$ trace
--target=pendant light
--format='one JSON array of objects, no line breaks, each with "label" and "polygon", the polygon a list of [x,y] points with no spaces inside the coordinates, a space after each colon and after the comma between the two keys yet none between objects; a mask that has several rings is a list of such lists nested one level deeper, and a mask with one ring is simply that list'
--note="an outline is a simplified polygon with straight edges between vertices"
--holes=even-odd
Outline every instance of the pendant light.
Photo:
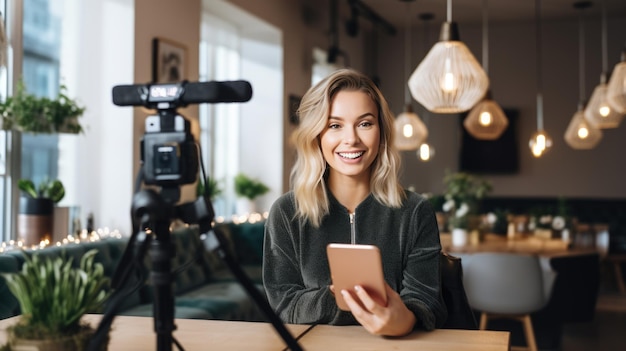
[{"label": "pendant light", "polygon": [[608,100],[607,91],[608,88],[607,83],[608,68],[607,57],[607,39],[606,16],[606,5],[604,0],[602,2],[602,17],[601,22],[602,38],[602,71],[600,79],[600,84],[596,86],[587,106],[584,112],[584,116],[591,124],[597,128],[603,129],[614,128],[618,127],[622,120],[623,116],[617,109],[612,107]]},{"label": "pendant light", "polygon": [[[417,150],[422,143],[427,138],[428,134],[426,127],[417,114],[413,112],[411,104],[411,98],[408,90],[408,86],[405,85],[405,111],[398,115],[394,123],[396,136],[394,144],[398,150],[408,151],[409,150]],[[409,72],[410,56],[411,31],[410,22],[410,2],[415,0],[400,0],[406,2],[407,8],[406,15],[405,50],[405,78]]]},{"label": "pendant light", "polygon": [[[495,140],[499,138],[508,126],[508,120],[502,109],[497,102],[493,100],[491,90],[490,88],[484,98],[473,107],[464,121],[464,126],[468,133],[478,140]],[[488,74],[488,25],[487,0],[483,0],[483,52],[482,54],[483,68],[486,74]]]},{"label": "pendant light", "polygon": [[[429,144],[427,140],[424,140],[424,141],[419,147],[416,153],[417,156],[420,161],[427,162],[431,160],[434,157],[435,153],[435,148],[431,145]],[[428,126],[428,115],[426,115],[424,119],[426,126]]]},{"label": "pendant light", "polygon": [[447,1],[447,21],[443,23],[440,36],[440,41],[435,44],[410,77],[408,83],[412,96],[427,109],[434,113],[446,113],[450,114],[465,112],[472,108],[485,94],[489,85],[489,79],[480,65],[467,47],[460,39],[457,24],[451,21],[451,0]]},{"label": "pendant light", "polygon": [[[427,139],[425,139],[417,151],[416,154],[419,160],[423,162],[428,162],[434,157],[435,153],[435,149],[433,145],[429,144]],[[424,37],[423,44],[425,53],[429,40],[429,27],[428,22],[434,18],[434,14],[430,13],[423,13],[418,16],[424,23],[424,32],[423,30]],[[424,122],[428,130],[429,124],[429,113],[427,110],[424,115]]]},{"label": "pendant light", "polygon": [[537,96],[536,100],[537,116],[537,130],[531,137],[529,144],[532,155],[537,158],[541,157],[551,149],[552,145],[552,139],[544,129],[543,122],[543,109],[542,86],[542,46],[541,35],[542,31],[541,24],[541,11],[540,0],[536,0],[535,5],[536,43],[536,62],[537,84]]},{"label": "pendant light", "polygon": [[598,144],[602,137],[602,131],[588,122],[584,116],[584,112],[585,104],[584,100],[585,96],[584,81],[585,56],[584,27],[584,18],[583,13],[585,9],[591,6],[591,2],[587,1],[575,2],[573,6],[581,12],[579,23],[579,100],[577,112],[573,116],[565,132],[564,138],[567,144],[574,149],[580,150],[591,149]]},{"label": "pendant light", "polygon": [[613,71],[607,87],[607,97],[612,107],[617,110],[617,113],[626,114],[626,42],[621,54],[620,61],[613,69]]}]

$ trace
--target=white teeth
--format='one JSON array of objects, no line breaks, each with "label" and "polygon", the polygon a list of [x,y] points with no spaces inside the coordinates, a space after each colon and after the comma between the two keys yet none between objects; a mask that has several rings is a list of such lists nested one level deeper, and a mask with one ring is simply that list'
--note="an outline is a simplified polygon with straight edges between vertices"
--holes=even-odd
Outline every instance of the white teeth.
[{"label": "white teeth", "polygon": [[354,152],[352,153],[339,153],[339,154],[341,157],[351,159],[355,159],[363,155],[365,153],[363,152]]}]

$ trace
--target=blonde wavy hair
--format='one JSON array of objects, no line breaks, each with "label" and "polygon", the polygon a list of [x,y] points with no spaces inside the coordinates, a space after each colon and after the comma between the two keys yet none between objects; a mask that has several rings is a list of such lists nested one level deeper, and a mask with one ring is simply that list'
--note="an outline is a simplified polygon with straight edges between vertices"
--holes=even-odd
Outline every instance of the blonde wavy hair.
[{"label": "blonde wavy hair", "polygon": [[378,119],[380,126],[380,139],[378,154],[371,167],[370,188],[373,195],[379,202],[390,207],[400,207],[406,195],[397,177],[401,166],[399,154],[393,145],[394,131],[394,118],[383,95],[373,82],[366,75],[351,69],[342,69],[334,72],[314,86],[309,89],[302,99],[298,111],[299,125],[292,135],[292,141],[296,149],[297,157],[291,172],[291,182],[296,202],[296,216],[308,220],[314,227],[319,227],[324,216],[329,213],[329,201],[327,196],[325,179],[327,164],[321,151],[320,136],[327,126],[332,101],[336,94],[341,90],[361,91],[369,95],[378,108]]}]

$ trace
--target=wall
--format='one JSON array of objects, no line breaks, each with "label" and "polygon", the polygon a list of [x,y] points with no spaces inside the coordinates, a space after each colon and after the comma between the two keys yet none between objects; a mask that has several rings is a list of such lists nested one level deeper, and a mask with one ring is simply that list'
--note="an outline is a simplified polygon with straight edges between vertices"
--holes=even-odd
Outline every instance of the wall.
[{"label": "wall", "polygon": [[[126,231],[130,226],[129,210],[132,187],[132,156],[130,149],[133,139],[132,109],[116,107],[111,101],[111,90],[114,85],[132,83],[134,69],[132,62],[134,42],[133,31],[135,11],[132,0],[108,0],[95,2],[74,1],[65,11],[75,11],[81,15],[67,15],[64,21],[64,27],[73,34],[69,47],[80,48],[74,51],[63,51],[67,56],[62,57],[61,64],[71,66],[64,70],[64,82],[71,90],[68,96],[77,96],[80,103],[87,107],[81,123],[86,128],[85,133],[77,136],[62,136],[76,143],[74,175],[68,178],[75,180],[76,185],[67,185],[68,189],[78,189],[74,195],[74,201],[71,205],[79,205],[81,211],[80,218],[84,228],[87,215],[93,212],[97,227],[109,227]],[[109,20],[115,17],[115,22]]]},{"label": "wall", "polygon": [[[302,96],[310,86],[312,63],[312,51],[315,46],[325,49],[329,46],[328,32],[329,28],[328,14],[329,10],[328,1],[302,0],[298,1],[286,0],[262,1],[230,0],[233,4],[273,25],[282,31],[283,35],[284,56],[283,61],[284,76],[283,151],[283,191],[287,191],[289,184],[289,176],[295,155],[294,151],[290,144],[289,137],[293,129],[288,118],[288,98],[291,94]],[[356,38],[347,37],[342,29],[339,41],[341,49],[350,53],[350,63],[353,67],[364,71],[368,66],[367,58],[364,53],[367,47],[367,37],[362,35]],[[346,11],[343,1],[341,11]],[[339,28],[344,29],[340,23]]]},{"label": "wall", "polygon": [[[134,75],[134,83],[146,83],[151,81],[151,51],[152,39],[156,37],[165,38],[179,43],[187,48],[187,79],[191,81],[197,81],[199,77],[199,49],[198,45],[200,41],[201,1],[197,0],[176,1],[160,0],[135,0],[135,23],[134,36],[135,40]],[[133,154],[133,175],[137,174],[139,167],[139,142],[144,132],[145,119],[147,115],[146,110],[135,107],[133,133],[134,137]],[[192,105],[178,111],[192,123],[192,129],[197,138],[199,133],[198,120],[198,105]],[[195,198],[195,185],[182,186],[181,201],[189,201]]]}]

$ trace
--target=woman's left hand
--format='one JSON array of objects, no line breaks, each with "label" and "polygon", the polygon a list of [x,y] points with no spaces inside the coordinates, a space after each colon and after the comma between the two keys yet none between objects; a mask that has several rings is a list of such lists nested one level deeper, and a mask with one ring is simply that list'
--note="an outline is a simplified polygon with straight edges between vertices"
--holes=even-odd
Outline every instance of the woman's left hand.
[{"label": "woman's left hand", "polygon": [[342,290],[341,293],[355,318],[367,331],[374,335],[397,336],[405,335],[411,332],[416,322],[415,315],[406,307],[399,294],[395,291],[386,283],[387,304],[386,307],[375,302],[369,294],[360,286],[355,286],[356,294],[361,303],[354,299],[352,295],[346,290]]}]

